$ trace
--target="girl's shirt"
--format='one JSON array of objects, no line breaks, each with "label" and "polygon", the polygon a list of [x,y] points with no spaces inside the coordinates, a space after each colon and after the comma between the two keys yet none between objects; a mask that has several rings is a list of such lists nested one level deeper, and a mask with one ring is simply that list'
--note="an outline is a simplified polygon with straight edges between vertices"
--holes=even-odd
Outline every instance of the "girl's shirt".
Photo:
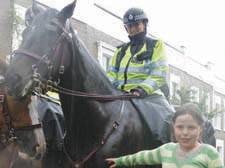
[{"label": "girl's shirt", "polygon": [[221,160],[218,153],[215,148],[209,145],[205,144],[196,152],[192,155],[186,159],[182,161],[178,160],[176,156],[176,152],[178,147],[178,143],[168,143],[156,149],[152,150],[148,150],[139,152],[135,154],[121,157],[116,160],[116,165],[119,166],[128,166],[143,165],[147,165],[162,164],[162,168],[224,168]]}]

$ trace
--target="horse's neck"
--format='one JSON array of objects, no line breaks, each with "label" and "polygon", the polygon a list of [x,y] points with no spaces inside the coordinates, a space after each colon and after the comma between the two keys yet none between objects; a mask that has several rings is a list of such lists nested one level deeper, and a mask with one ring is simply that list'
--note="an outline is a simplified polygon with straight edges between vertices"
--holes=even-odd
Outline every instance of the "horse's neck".
[{"label": "horse's neck", "polygon": [[[104,95],[116,95],[117,93],[113,86],[110,82],[104,71],[100,66],[96,59],[91,56],[86,48],[81,41],[77,37],[73,37],[74,51],[74,55],[70,57],[73,58],[71,62],[70,67],[67,71],[61,78],[62,83],[61,84],[62,87],[67,88],[74,91],[78,91],[91,94]],[[92,128],[96,128],[95,127],[96,122],[93,123],[93,118],[84,117],[85,115],[88,116],[93,115],[94,119],[99,119],[98,124],[104,124],[101,121],[111,116],[111,112],[106,110],[102,116],[102,110],[105,105],[104,103],[100,103],[96,101],[90,101],[89,99],[69,96],[61,95],[62,99],[62,105],[66,120],[72,121],[69,123],[80,123],[76,121],[81,121],[85,120],[86,121],[90,120],[90,122],[82,122]],[[74,115],[74,117],[70,117]],[[86,126],[83,127],[87,128]]]},{"label": "horse's neck", "polygon": [[90,54],[85,46],[79,38],[75,36],[73,38],[75,53],[74,52],[71,68],[73,71],[72,77],[76,79],[76,85],[79,85],[80,88],[76,88],[81,91],[88,92],[88,93],[105,94],[116,94],[116,92],[114,88],[103,69],[94,57]]},{"label": "horse's neck", "polygon": [[[60,96],[63,110],[65,117],[67,128],[69,130],[67,136],[69,140],[68,144],[71,144],[73,153],[80,152],[81,149],[85,151],[85,154],[88,150],[90,153],[90,148],[95,144],[101,141],[106,131],[112,124],[112,117],[117,115],[112,108],[112,104],[108,102],[101,102],[78,97],[65,95],[61,94]],[[112,85],[108,79],[105,73],[95,59],[91,57],[83,45],[77,41],[75,41],[76,44],[75,51],[76,49],[74,59],[71,64],[71,70],[63,76],[62,75],[61,82],[62,80],[61,86],[75,91],[79,91],[87,93],[92,93],[101,95],[116,95],[117,92]],[[116,102],[114,106],[118,106]]]}]

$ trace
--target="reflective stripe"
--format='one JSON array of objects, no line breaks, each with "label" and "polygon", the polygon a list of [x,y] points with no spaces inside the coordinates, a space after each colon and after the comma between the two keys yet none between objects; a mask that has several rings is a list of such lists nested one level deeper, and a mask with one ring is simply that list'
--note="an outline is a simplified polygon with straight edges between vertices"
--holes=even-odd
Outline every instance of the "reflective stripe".
[{"label": "reflective stripe", "polygon": [[[149,74],[150,70],[148,67],[144,68],[145,67],[129,67],[127,71],[127,73],[136,73]],[[121,68],[118,73],[120,73],[118,74],[124,73],[125,69],[126,68]]]},{"label": "reflective stripe", "polygon": [[116,68],[112,66],[108,66],[108,71],[107,69],[108,73],[110,71],[117,73],[117,72]]},{"label": "reflective stripe", "polygon": [[[166,61],[157,61],[153,62],[150,64],[150,68],[152,69],[157,68],[163,66],[168,66],[168,65]],[[145,66],[149,66],[149,65],[145,65]]]},{"label": "reflective stripe", "polygon": [[113,83],[116,82],[117,78],[112,76],[108,76],[109,80]]},{"label": "reflective stripe", "polygon": [[[155,91],[156,90],[158,89],[158,86],[156,82],[148,78],[149,79],[133,79],[127,80],[127,84],[135,84],[139,85],[140,84],[145,83],[153,87]],[[120,85],[124,84],[124,80],[121,80],[116,83],[119,85]]]},{"label": "reflective stripe", "polygon": [[153,69],[150,73],[151,76],[160,76],[166,78],[167,77],[167,73],[161,70],[160,70],[155,69],[154,71]]},{"label": "reflective stripe", "polygon": [[147,78],[149,79],[147,79],[142,82],[152,86],[154,90],[157,90],[158,88],[158,86],[156,82],[151,79]]},{"label": "reflective stripe", "polygon": [[[166,61],[156,61],[158,62],[154,62],[149,65],[150,64],[145,64],[144,67],[131,67],[131,66],[129,67],[127,72],[130,73],[140,73],[147,74],[151,73],[150,70],[153,69],[163,66],[167,66],[167,65]],[[124,73],[125,69],[126,68],[120,68],[118,73]]]}]

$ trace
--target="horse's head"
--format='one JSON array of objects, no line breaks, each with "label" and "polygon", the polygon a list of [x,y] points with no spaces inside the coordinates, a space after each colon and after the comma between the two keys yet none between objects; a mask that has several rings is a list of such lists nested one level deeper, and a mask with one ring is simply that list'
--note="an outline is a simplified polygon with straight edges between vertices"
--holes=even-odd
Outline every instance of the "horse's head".
[{"label": "horse's head", "polygon": [[[19,146],[21,151],[26,153],[31,156],[35,155],[36,153],[36,147],[39,146],[39,145],[35,131],[36,129],[41,127],[39,117],[37,111],[37,101],[30,97],[28,97],[25,99],[18,101],[13,100],[11,97],[6,95],[4,91],[4,81],[0,83],[0,96],[1,100],[0,101],[0,146],[4,147],[8,145],[13,140],[17,141],[16,142]],[[4,61],[0,60],[0,75],[4,80],[4,75],[5,71],[6,71],[7,65]]]},{"label": "horse's head", "polygon": [[59,75],[69,66],[71,62],[71,58],[65,56],[69,54],[66,52],[72,52],[71,43],[72,43],[71,36],[71,30],[70,26],[65,26],[69,24],[67,21],[72,15],[74,10],[75,4],[75,0],[73,3],[63,8],[60,12],[54,9],[49,9],[44,12],[37,15],[32,22],[31,25],[26,28],[23,33],[23,39],[19,50],[14,52],[14,56],[11,61],[6,74],[6,79],[7,93],[15,99],[19,99],[23,98],[31,93],[31,91],[41,83],[44,83],[48,81],[56,81],[59,79]]}]

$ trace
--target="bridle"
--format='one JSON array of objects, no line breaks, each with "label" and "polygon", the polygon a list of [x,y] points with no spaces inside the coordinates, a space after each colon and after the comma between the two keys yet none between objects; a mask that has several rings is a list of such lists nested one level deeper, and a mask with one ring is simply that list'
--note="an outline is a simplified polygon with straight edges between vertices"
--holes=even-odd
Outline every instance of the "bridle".
[{"label": "bridle", "polygon": [[7,104],[7,100],[4,89],[1,85],[0,88],[0,114],[1,112],[4,118],[6,126],[7,124],[8,129],[6,133],[4,135],[0,132],[1,133],[0,144],[1,145],[0,150],[9,144],[9,143],[12,139],[21,140],[16,134],[16,132],[21,131],[27,131],[32,130],[37,128],[41,128],[41,124],[40,123],[38,124],[28,125],[26,126],[14,127],[13,122],[9,113],[8,107]]},{"label": "bridle", "polygon": [[[32,89],[33,89],[37,92],[40,93],[41,89],[41,84],[46,86],[51,88],[50,84],[54,83],[54,85],[59,85],[60,81],[59,77],[56,79],[53,78],[52,73],[53,68],[53,64],[55,61],[58,54],[59,56],[59,50],[62,46],[62,52],[61,61],[60,65],[58,69],[59,71],[59,75],[64,74],[65,69],[64,64],[64,57],[65,59],[67,45],[72,43],[72,37],[69,24],[69,20],[66,21],[66,27],[63,26],[57,19],[58,18],[54,18],[51,22],[52,23],[59,27],[62,31],[62,32],[56,41],[56,43],[49,49],[47,53],[41,56],[37,54],[26,49],[20,49],[16,50],[11,54],[13,55],[18,54],[22,54],[30,57],[38,61],[37,63],[32,65],[32,71],[33,71],[32,75],[29,76],[25,79],[32,80],[33,80],[33,84]],[[47,74],[49,74],[47,78],[42,77],[38,71],[40,68],[40,64],[43,63],[47,66],[48,70]],[[68,43],[62,43],[65,39]],[[45,89],[50,91],[50,88]],[[48,24],[47,27],[48,29]]]},{"label": "bridle", "polygon": [[[0,113],[2,113],[5,123],[8,128],[7,132],[5,133],[1,132],[1,129],[0,132],[0,151],[2,150],[12,143],[18,141],[18,140],[23,141],[17,134],[16,136],[16,132],[21,131],[26,131],[32,130],[37,128],[41,128],[41,124],[28,125],[26,126],[14,127],[13,122],[13,121],[10,116],[7,103],[7,97],[6,97],[4,88],[1,84],[0,86]],[[13,165],[16,159],[18,147],[16,146],[14,146],[12,154],[12,158],[10,164],[10,168],[14,166]]]},{"label": "bridle", "polygon": [[[64,64],[65,50],[67,43],[65,44],[60,43],[65,39],[68,40],[69,44],[71,44],[71,46],[73,54],[75,53],[73,46],[72,33],[69,28],[70,27],[64,27],[56,18],[51,21],[51,22],[58,26],[62,31],[61,35],[59,37],[56,41],[56,44],[50,49],[48,53],[41,56],[29,51],[30,50],[21,49],[14,51],[14,54],[23,54],[38,60],[38,63],[32,66],[33,72],[32,79],[39,84],[36,85],[40,86],[41,83],[45,83],[47,86],[47,90],[53,91],[64,94],[85,98],[97,100],[107,101],[118,100],[123,100],[121,103],[120,111],[119,115],[113,124],[113,125],[110,131],[104,136],[102,141],[80,162],[76,161],[73,161],[71,157],[68,153],[65,147],[64,142],[62,143],[62,147],[63,151],[71,163],[72,167],[81,168],[83,167],[84,163],[90,159],[106,142],[112,133],[117,129],[124,110],[124,100],[126,99],[137,98],[142,98],[142,96],[138,96],[129,94],[115,96],[111,95],[104,95],[84,93],[82,92],[72,90],[65,88],[59,86],[59,79],[55,80],[58,82],[52,81],[51,73],[52,67],[52,66],[56,56],[58,55],[58,51],[61,45],[62,46],[63,44],[63,49],[61,59],[61,64],[59,69],[59,73],[60,75],[64,73]],[[48,79],[44,79],[37,71],[38,67],[41,62],[45,63],[48,67],[49,72],[48,73]],[[39,89],[36,89],[36,94],[39,95],[40,91]]]}]

